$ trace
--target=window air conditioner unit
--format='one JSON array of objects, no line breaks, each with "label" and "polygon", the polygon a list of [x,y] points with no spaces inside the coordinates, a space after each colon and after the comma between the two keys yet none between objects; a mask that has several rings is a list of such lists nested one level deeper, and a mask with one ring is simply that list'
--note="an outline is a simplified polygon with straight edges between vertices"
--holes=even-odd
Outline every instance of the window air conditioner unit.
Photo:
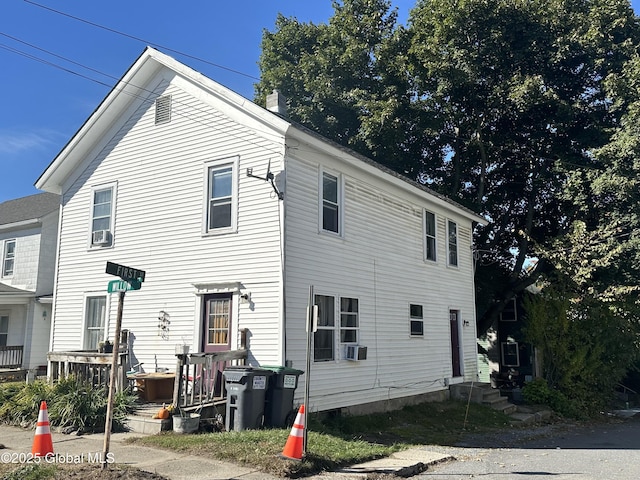
[{"label": "window air conditioner unit", "polygon": [[346,350],[345,359],[353,361],[366,360],[367,356],[367,346],[351,345],[346,346]]},{"label": "window air conditioner unit", "polygon": [[111,242],[111,232],[108,230],[98,230],[93,232],[92,233],[92,245],[109,245]]}]

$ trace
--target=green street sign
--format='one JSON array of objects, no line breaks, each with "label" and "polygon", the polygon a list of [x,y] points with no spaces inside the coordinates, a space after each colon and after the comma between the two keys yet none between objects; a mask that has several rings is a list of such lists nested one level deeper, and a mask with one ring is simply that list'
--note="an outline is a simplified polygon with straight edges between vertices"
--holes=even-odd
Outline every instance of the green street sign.
[{"label": "green street sign", "polygon": [[128,291],[133,290],[139,290],[141,287],[141,282],[137,280],[131,280],[127,281],[123,280],[113,280],[108,283],[108,293],[116,293]]}]

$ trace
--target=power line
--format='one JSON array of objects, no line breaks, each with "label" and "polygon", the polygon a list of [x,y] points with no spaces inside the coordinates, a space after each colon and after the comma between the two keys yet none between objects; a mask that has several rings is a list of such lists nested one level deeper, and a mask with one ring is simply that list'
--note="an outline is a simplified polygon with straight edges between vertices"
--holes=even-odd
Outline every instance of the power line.
[{"label": "power line", "polygon": [[[83,74],[13,47],[0,43],[0,48],[10,52],[61,70],[67,73],[71,74],[109,88],[116,91],[118,83],[114,86],[110,84]],[[176,106],[172,111],[179,116],[188,119],[207,128],[213,128],[213,126],[201,117],[208,116],[216,114],[208,111],[203,107],[184,103],[174,98],[172,101]],[[113,76],[65,57],[11,36],[0,32],[0,35],[7,37],[58,58],[99,74],[116,80],[116,82],[122,82],[126,86],[131,86],[141,91],[151,94],[156,94],[153,91],[129,82],[125,82]],[[231,128],[221,129],[219,125],[215,125],[215,130],[221,133],[225,133],[262,149],[270,151],[278,156],[282,155],[282,152],[271,147],[238,135]],[[154,103],[155,99],[122,89],[119,92],[141,100],[141,105]],[[245,126],[241,127],[246,129],[255,136],[259,137],[255,131]],[[194,110],[203,116],[199,117],[190,112]],[[264,135],[270,135],[276,137],[280,135],[263,132]],[[214,112],[220,113],[213,109]]]},{"label": "power line", "polygon": [[148,40],[102,25],[90,21],[35,2],[30,0],[22,0],[25,2],[35,6],[72,19],[109,32],[131,39],[135,40],[144,44],[153,46],[209,65],[255,80],[260,81],[260,78],[254,76],[201,58]]}]

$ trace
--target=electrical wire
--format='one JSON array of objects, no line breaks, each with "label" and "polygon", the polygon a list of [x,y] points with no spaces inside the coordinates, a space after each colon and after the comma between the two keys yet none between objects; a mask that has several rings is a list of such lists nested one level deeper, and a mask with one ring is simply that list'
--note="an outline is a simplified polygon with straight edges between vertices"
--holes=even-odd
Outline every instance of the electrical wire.
[{"label": "electrical wire", "polygon": [[137,41],[146,45],[150,45],[201,62],[248,78],[260,81],[260,78],[254,76],[207,60],[151,41],[93,22],[41,4],[35,2],[30,0],[23,0],[24,2],[59,15],[64,16],[100,29]]},{"label": "electrical wire", "polygon": [[[210,124],[192,114],[190,110],[195,110],[203,115],[210,116],[216,114],[198,105],[188,104],[172,98],[172,103],[185,108],[182,110],[175,108],[171,110],[179,116],[200,124],[208,128],[214,128],[217,133],[226,133],[262,149],[270,151],[278,156],[282,155],[282,151],[237,135],[230,126],[226,129],[222,128],[217,124]],[[142,101],[141,105],[150,104],[154,102],[156,98],[150,98],[115,87],[110,84],[73,70],[56,63],[47,60],[10,46],[4,44],[0,44],[0,48],[34,61],[36,61],[79,77],[120,92]],[[153,91],[129,82],[125,82],[117,77],[85,65],[63,56],[50,51],[1,32],[1,35],[68,62],[104,76],[122,83],[126,86],[130,86],[152,95],[157,93]],[[278,134],[272,134],[268,132],[263,132],[264,135],[271,136],[275,138],[283,138]],[[252,134],[257,137],[257,133],[253,130],[243,127]],[[218,117],[223,116],[219,112]]]}]

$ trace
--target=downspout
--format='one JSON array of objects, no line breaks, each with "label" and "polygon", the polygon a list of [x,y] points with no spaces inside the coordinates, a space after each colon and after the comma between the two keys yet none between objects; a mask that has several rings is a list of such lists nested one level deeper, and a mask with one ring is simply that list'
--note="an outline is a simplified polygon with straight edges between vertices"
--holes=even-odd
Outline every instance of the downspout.
[{"label": "downspout", "polygon": [[[286,271],[285,267],[286,261],[286,234],[286,203],[287,199],[286,190],[286,182],[287,160],[285,154],[283,154],[283,168],[280,174],[279,181],[279,186],[280,192],[284,192],[283,198],[279,203],[278,211],[279,219],[280,251],[280,283],[281,287],[280,292],[280,338],[281,338],[279,355],[280,359],[280,365],[287,366],[287,340],[286,329],[287,325],[286,318]],[[285,152],[286,154],[286,142],[285,144]]]}]

